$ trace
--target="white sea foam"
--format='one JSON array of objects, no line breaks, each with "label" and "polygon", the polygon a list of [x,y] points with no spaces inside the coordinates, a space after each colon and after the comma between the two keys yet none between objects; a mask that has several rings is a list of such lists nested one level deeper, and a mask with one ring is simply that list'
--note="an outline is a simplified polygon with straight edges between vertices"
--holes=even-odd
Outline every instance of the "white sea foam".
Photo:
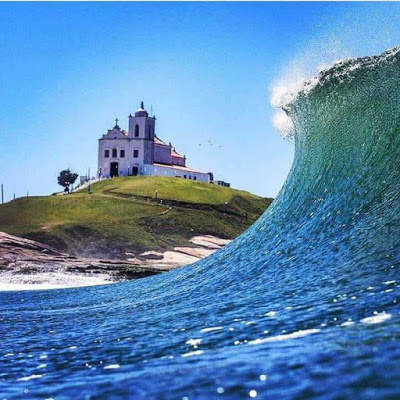
[{"label": "white sea foam", "polygon": [[104,366],[105,371],[106,370],[111,369],[116,369],[120,368],[120,365],[118,364],[109,364],[111,365]]},{"label": "white sea foam", "polygon": [[272,342],[276,342],[288,340],[295,339],[303,337],[320,332],[320,329],[309,329],[307,330],[301,330],[288,334],[279,335],[260,339],[258,339],[248,342],[249,345],[256,345],[264,343]]},{"label": "white sea foam", "polygon": [[265,314],[264,315],[268,317],[273,317],[278,313],[275,311],[270,311]]},{"label": "white sea foam", "polygon": [[360,320],[361,323],[368,324],[376,324],[384,322],[390,319],[392,315],[384,312],[381,313],[377,313],[376,315],[369,317],[364,318]]},{"label": "white sea foam", "polygon": [[283,110],[296,100],[300,93],[307,94],[313,90],[319,84],[319,74],[331,68],[335,64],[344,61],[344,59],[336,59],[324,64],[320,64],[315,68],[310,68],[306,61],[307,57],[302,60],[294,60],[286,70],[282,76],[275,81],[270,90],[270,103],[272,107],[276,108],[275,112],[272,118],[273,125],[280,135],[287,139],[291,139],[294,134],[294,125],[290,116]]},{"label": "white sea foam", "polygon": [[197,355],[201,355],[204,354],[204,351],[200,350],[195,350],[197,351],[189,352],[181,355],[185,358],[195,356]]},{"label": "white sea foam", "polygon": [[14,291],[37,290],[59,289],[77,287],[81,287],[103,285],[113,283],[109,280],[109,276],[105,274],[96,274],[96,276],[85,275],[81,275],[65,272],[58,271],[50,272],[43,272],[32,274],[15,274],[9,271],[0,274],[0,291]]},{"label": "white sea foam", "polygon": [[43,376],[38,374],[36,375],[32,375],[24,377],[19,378],[18,381],[27,381],[40,378]]},{"label": "white sea foam", "polygon": [[222,327],[211,327],[209,328],[205,328],[201,329],[201,332],[204,333],[215,331],[221,330],[224,328]]},{"label": "white sea foam", "polygon": [[186,341],[186,344],[188,344],[192,346],[196,346],[202,342],[202,339],[190,339]]},{"label": "white sea foam", "polygon": [[345,327],[351,326],[355,324],[353,321],[347,321],[341,324],[340,325],[340,326]]}]

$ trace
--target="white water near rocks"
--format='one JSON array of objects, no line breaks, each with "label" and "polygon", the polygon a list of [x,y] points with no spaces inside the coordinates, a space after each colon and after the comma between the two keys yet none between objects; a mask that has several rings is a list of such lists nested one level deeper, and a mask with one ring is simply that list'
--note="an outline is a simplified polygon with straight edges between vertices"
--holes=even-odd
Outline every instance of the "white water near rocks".
[{"label": "white water near rocks", "polygon": [[60,289],[76,287],[82,287],[98,285],[104,285],[112,283],[107,274],[92,276],[87,276],[80,274],[76,274],[64,272],[48,272],[36,273],[31,275],[23,274],[17,274],[9,272],[1,273],[0,291],[40,290],[56,289]]}]

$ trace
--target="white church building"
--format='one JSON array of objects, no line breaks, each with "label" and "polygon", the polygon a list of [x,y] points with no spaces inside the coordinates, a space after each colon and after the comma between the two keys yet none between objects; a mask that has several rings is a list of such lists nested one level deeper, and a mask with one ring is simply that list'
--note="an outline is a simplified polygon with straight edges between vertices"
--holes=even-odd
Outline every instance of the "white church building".
[{"label": "white church building", "polygon": [[129,128],[128,132],[122,129],[118,125],[118,118],[116,121],[116,125],[99,139],[98,166],[98,178],[106,178],[120,176],[154,175],[163,176],[177,177],[205,182],[209,182],[213,179],[211,173],[205,173],[186,166],[186,157],[179,154],[171,144],[166,143],[156,136],[155,131],[155,126],[156,120],[155,116],[149,116],[142,102],[140,107],[136,112],[134,116],[129,115]]}]

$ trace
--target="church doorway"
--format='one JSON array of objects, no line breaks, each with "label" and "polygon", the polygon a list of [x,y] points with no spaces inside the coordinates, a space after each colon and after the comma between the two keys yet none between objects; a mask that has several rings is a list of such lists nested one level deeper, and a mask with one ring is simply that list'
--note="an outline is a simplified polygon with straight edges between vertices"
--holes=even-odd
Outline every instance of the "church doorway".
[{"label": "church doorway", "polygon": [[114,162],[110,163],[110,176],[113,177],[118,176],[119,174],[119,169],[118,162]]},{"label": "church doorway", "polygon": [[138,174],[138,168],[139,167],[136,166],[132,167],[132,174],[133,176],[137,176]]}]

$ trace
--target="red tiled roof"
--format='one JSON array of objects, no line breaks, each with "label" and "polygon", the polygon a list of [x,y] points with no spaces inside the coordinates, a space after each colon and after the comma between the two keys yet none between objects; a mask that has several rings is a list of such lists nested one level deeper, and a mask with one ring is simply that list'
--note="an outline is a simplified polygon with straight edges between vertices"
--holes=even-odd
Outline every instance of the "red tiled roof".
[{"label": "red tiled roof", "polygon": [[154,142],[155,144],[168,146],[165,142],[156,136],[154,138]]},{"label": "red tiled roof", "polygon": [[185,157],[181,155],[176,151],[177,150],[172,149],[171,152],[172,157],[183,158]]}]

